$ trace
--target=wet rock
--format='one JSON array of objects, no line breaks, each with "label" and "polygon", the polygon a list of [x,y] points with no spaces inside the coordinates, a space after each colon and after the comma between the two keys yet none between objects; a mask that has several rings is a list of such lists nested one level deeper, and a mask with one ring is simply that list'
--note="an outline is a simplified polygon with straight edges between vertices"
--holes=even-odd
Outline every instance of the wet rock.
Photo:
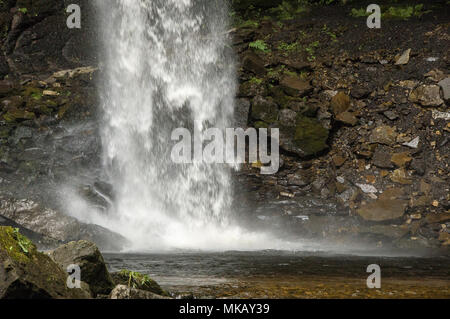
[{"label": "wet rock", "polygon": [[409,152],[403,152],[399,153],[396,153],[392,155],[391,160],[397,167],[405,167],[406,164],[410,162],[411,162],[412,158],[410,156]]},{"label": "wet rock", "polygon": [[373,155],[372,159],[372,163],[376,166],[380,168],[392,168],[394,167],[391,161],[391,151],[389,147],[383,145],[379,145],[376,149]]},{"label": "wet rock", "polygon": [[62,243],[82,239],[94,242],[102,249],[116,251],[121,249],[126,242],[125,238],[100,226],[96,225],[81,223],[74,218],[62,214],[54,210],[46,208],[33,201],[29,200],[1,199],[0,205],[1,214],[7,218],[26,228],[46,237]]},{"label": "wet rock", "polygon": [[409,229],[405,227],[393,225],[374,225],[372,226],[360,229],[359,233],[366,233],[374,235],[378,235],[392,239],[397,239],[401,238],[407,234],[409,233]]},{"label": "wet rock", "polygon": [[303,157],[314,155],[328,148],[327,142],[329,131],[322,126],[318,120],[311,118],[300,116],[297,117],[296,126],[292,127],[280,127],[280,146],[287,151],[295,153]]},{"label": "wet rock", "polygon": [[441,88],[443,93],[443,97],[446,102],[449,102],[450,100],[450,77],[447,77],[439,82],[438,84]]},{"label": "wet rock", "polygon": [[308,171],[300,170],[296,172],[287,176],[287,179],[288,185],[298,186],[300,187],[304,187],[310,184],[312,180],[312,176],[310,175]]},{"label": "wet rock", "polygon": [[94,243],[82,240],[77,242],[70,242],[52,251],[48,252],[49,257],[58,264],[64,271],[70,265],[74,264],[79,266],[81,271],[81,281],[85,282],[89,287],[94,297],[100,294],[109,294],[114,287],[113,281],[108,271],[102,255]]},{"label": "wet rock", "polygon": [[298,97],[302,97],[312,91],[312,88],[309,82],[293,76],[286,76],[281,80],[280,84],[286,94],[291,96]]},{"label": "wet rock", "polygon": [[375,128],[372,132],[370,136],[370,142],[373,143],[383,144],[387,145],[391,145],[395,144],[397,135],[395,127],[385,126],[380,126]]},{"label": "wet rock", "polygon": [[441,105],[445,102],[440,98],[440,87],[436,85],[421,85],[412,91],[409,97],[410,101],[421,104],[422,106],[429,107],[435,106],[436,107]]},{"label": "wet rock", "polygon": [[404,65],[408,63],[409,62],[411,49],[407,49],[400,55],[396,57],[395,61],[395,65]]},{"label": "wet rock", "polygon": [[263,121],[267,123],[272,123],[276,121],[278,116],[278,106],[273,102],[272,98],[264,98],[260,96],[256,96],[251,102],[251,116],[253,120],[258,120]]},{"label": "wet rock", "polygon": [[11,123],[23,121],[27,120],[31,120],[35,118],[35,114],[26,110],[22,109],[9,109],[3,116],[3,118],[6,122]]},{"label": "wet rock", "polygon": [[141,290],[151,292],[158,295],[165,296],[169,296],[169,294],[160,287],[158,283],[153,280],[147,275],[142,274],[138,272],[135,272],[127,270],[122,270],[122,271],[111,274],[115,285],[125,285],[132,288]]},{"label": "wet rock", "polygon": [[364,219],[368,221],[381,221],[394,220],[399,218],[403,216],[405,212],[408,203],[406,200],[400,199],[403,194],[403,190],[396,188],[392,188],[387,190],[375,201],[368,203],[362,205],[356,212]]},{"label": "wet rock", "polygon": [[172,299],[169,297],[161,296],[148,291],[136,289],[134,288],[130,288],[124,285],[119,285],[114,288],[109,297],[111,299]]},{"label": "wet rock", "polygon": [[1,80],[0,83],[0,97],[4,97],[9,95],[13,92],[14,88],[14,86],[12,82],[4,80]]},{"label": "wet rock", "polygon": [[367,184],[358,184],[357,182],[356,186],[358,186],[363,192],[368,194],[371,193],[377,193],[378,191],[373,185]]},{"label": "wet rock", "polygon": [[242,64],[244,69],[255,74],[256,75],[260,76],[264,76],[266,72],[264,65],[264,62],[257,54],[253,53],[248,53],[243,59],[243,60]]},{"label": "wet rock", "polygon": [[236,104],[235,113],[235,126],[238,127],[243,128],[247,128],[248,124],[250,109],[250,103],[248,99],[237,99]]},{"label": "wet rock", "polygon": [[434,213],[430,213],[426,215],[425,220],[426,222],[431,224],[436,223],[442,223],[448,221],[450,221],[450,213],[448,212],[446,213],[437,213],[439,214]]},{"label": "wet rock", "polygon": [[350,97],[346,94],[343,92],[339,92],[332,98],[331,103],[331,109],[333,113],[335,116],[342,113],[346,111],[350,108]]},{"label": "wet rock", "polygon": [[36,246],[24,236],[11,227],[0,227],[0,263],[3,267],[0,267],[0,299],[33,299],[68,298],[73,299],[90,298],[82,289],[69,289],[66,284],[68,275],[54,262],[46,255],[37,251]]}]

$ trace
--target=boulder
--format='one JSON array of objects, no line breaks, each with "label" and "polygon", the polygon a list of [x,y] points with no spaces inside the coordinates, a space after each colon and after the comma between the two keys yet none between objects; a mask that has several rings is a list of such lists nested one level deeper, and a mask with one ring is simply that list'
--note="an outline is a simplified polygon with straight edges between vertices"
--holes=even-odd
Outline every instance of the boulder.
[{"label": "boulder", "polygon": [[31,200],[24,199],[20,200],[14,199],[0,199],[0,205],[1,215],[34,232],[60,243],[83,239],[94,242],[100,249],[117,251],[122,249],[127,242],[125,238],[120,235],[102,227],[97,225],[81,223],[73,217],[67,216],[54,210],[46,208]]},{"label": "boulder", "polygon": [[171,299],[171,298],[163,296],[158,295],[148,291],[136,289],[137,288],[130,288],[124,285],[117,285],[113,290],[110,295],[110,299]]},{"label": "boulder", "polygon": [[253,120],[258,120],[270,124],[277,120],[278,112],[278,108],[271,98],[264,98],[260,96],[256,96],[251,102],[251,116]]},{"label": "boulder", "polygon": [[167,292],[166,292],[160,287],[158,283],[151,279],[148,275],[142,274],[138,272],[134,272],[129,270],[122,270],[122,271],[114,273],[111,275],[115,284],[118,285],[125,285],[134,289],[136,289],[151,292],[158,295],[169,296]]},{"label": "boulder", "polygon": [[266,72],[265,68],[265,64],[264,62],[257,54],[253,53],[248,53],[243,59],[242,64],[243,68],[247,71],[251,72],[258,76],[264,76]]},{"label": "boulder", "polygon": [[114,284],[108,271],[102,255],[95,244],[87,241],[82,240],[77,242],[70,242],[48,253],[51,259],[55,261],[63,269],[67,269],[68,266],[74,264],[79,266],[81,271],[81,281],[89,285],[89,287],[95,297],[99,294],[109,294],[114,287]]},{"label": "boulder", "polygon": [[333,113],[335,116],[342,113],[347,111],[350,107],[350,97],[346,94],[343,92],[339,92],[334,96],[332,97],[331,102],[331,109]]},{"label": "boulder", "polygon": [[63,271],[51,258],[44,254],[37,251],[36,246],[27,238],[19,233],[18,229],[2,226],[0,229],[0,263],[3,267],[0,267],[0,299],[44,299],[59,298],[81,299],[90,297],[81,289],[68,289],[67,284],[68,274]]}]

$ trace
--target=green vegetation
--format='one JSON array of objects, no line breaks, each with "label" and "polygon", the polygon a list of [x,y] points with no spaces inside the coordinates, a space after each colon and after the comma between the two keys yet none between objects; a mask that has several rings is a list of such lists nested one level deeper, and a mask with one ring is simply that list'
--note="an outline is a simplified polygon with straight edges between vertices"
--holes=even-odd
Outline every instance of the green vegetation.
[{"label": "green vegetation", "polygon": [[283,51],[283,55],[287,56],[290,53],[298,51],[302,48],[301,47],[300,43],[296,42],[290,43],[290,44],[283,42],[282,42],[277,46],[278,50]]},{"label": "green vegetation", "polygon": [[272,51],[270,49],[264,40],[256,40],[256,41],[249,43],[249,47],[257,51],[262,51],[260,52],[268,53]]},{"label": "green vegetation", "polygon": [[149,291],[157,294],[162,295],[168,296],[168,293],[163,290],[158,284],[147,275],[125,269],[119,272],[116,278],[117,284],[125,284],[125,279],[128,286],[134,288]]},{"label": "green vegetation", "polygon": [[26,8],[20,8],[18,9],[21,13],[26,14],[28,13],[28,9]]},{"label": "green vegetation", "polygon": [[[403,7],[397,6],[396,7],[392,6],[384,10],[382,8],[382,15],[381,13],[382,18],[404,19],[408,19],[412,17],[419,17],[423,15],[431,12],[431,10],[425,11],[423,10],[424,4],[417,4],[419,5]],[[354,17],[361,17],[368,16],[372,13],[365,11],[367,10],[363,8],[357,9],[353,8],[350,15]]]},{"label": "green vegetation", "polygon": [[309,46],[305,48],[305,52],[306,51],[308,55],[307,59],[311,62],[315,60],[316,58],[315,54],[315,50],[319,45],[319,41],[313,41]]},{"label": "green vegetation", "polygon": [[330,36],[330,37],[333,42],[337,42],[337,35],[330,30],[326,24],[325,24],[323,28],[322,27],[322,32],[329,36]]},{"label": "green vegetation", "polygon": [[263,80],[259,78],[255,77],[253,77],[248,81],[252,84],[261,85],[263,82]]},{"label": "green vegetation", "polygon": [[277,19],[282,20],[291,20],[295,18],[295,16],[308,11],[308,2],[303,0],[299,0],[295,1],[283,1],[278,7],[270,9],[269,12],[277,18]]},{"label": "green vegetation", "polygon": [[24,253],[28,254],[30,249],[32,246],[33,245],[31,241],[20,233],[18,228],[14,228],[13,231],[13,235],[16,239],[19,246],[22,250]]}]

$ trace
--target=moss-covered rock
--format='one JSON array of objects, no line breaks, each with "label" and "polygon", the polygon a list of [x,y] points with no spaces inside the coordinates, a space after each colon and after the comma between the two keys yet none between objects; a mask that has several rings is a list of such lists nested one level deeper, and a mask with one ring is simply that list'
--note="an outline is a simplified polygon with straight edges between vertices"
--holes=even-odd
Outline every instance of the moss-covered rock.
[{"label": "moss-covered rock", "polygon": [[251,118],[256,121],[262,121],[269,124],[273,123],[277,120],[278,114],[278,108],[277,104],[273,102],[272,98],[268,97],[269,98],[264,98],[260,96],[256,96],[251,103]]},{"label": "moss-covered rock", "polygon": [[67,274],[54,262],[46,255],[37,251],[36,246],[27,238],[18,232],[18,230],[11,227],[0,227],[0,264],[3,264],[0,268],[0,299],[24,299],[37,298],[41,299],[58,298],[89,298],[81,289],[69,289],[66,284],[68,274]]},{"label": "moss-covered rock", "polygon": [[151,292],[159,295],[166,296],[170,295],[162,289],[157,282],[151,279],[148,275],[142,274],[138,272],[134,272],[129,270],[123,270],[112,274],[112,277],[116,285],[124,285],[128,287]]},{"label": "moss-covered rock", "polygon": [[294,153],[302,157],[306,157],[318,154],[328,148],[327,141],[329,135],[329,131],[321,125],[318,119],[306,117],[301,114],[299,114],[296,119],[295,126],[280,126],[280,146],[287,151]]}]

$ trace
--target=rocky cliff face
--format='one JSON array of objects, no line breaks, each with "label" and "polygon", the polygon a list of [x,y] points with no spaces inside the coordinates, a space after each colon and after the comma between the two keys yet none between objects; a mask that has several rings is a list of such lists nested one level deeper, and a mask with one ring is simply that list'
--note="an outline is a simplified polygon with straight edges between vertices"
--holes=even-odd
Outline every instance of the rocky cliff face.
[{"label": "rocky cliff face", "polygon": [[[368,30],[365,17],[358,17],[362,4],[323,6],[305,6],[297,1],[234,0],[232,16],[234,25],[229,31],[239,63],[239,90],[236,102],[237,125],[243,127],[279,127],[283,166],[275,176],[259,176],[259,163],[250,163],[236,174],[236,208],[252,225],[288,228],[307,237],[354,241],[361,238],[372,244],[402,247],[440,247],[449,245],[450,208],[449,175],[449,57],[448,8],[443,1],[407,10],[411,2],[397,3],[398,9],[389,11],[391,4],[384,0],[383,25],[380,30]],[[95,88],[98,63],[96,56],[96,28],[89,1],[78,1],[82,8],[82,30],[70,29],[65,26],[67,1],[0,0],[1,53],[0,58],[0,153],[0,191],[10,196],[47,198],[54,190],[45,185],[57,185],[66,175],[99,165]],[[107,187],[95,179],[89,184],[81,185],[79,192],[94,205],[108,207],[106,198],[114,196]],[[404,17],[401,8],[410,14]]]}]

